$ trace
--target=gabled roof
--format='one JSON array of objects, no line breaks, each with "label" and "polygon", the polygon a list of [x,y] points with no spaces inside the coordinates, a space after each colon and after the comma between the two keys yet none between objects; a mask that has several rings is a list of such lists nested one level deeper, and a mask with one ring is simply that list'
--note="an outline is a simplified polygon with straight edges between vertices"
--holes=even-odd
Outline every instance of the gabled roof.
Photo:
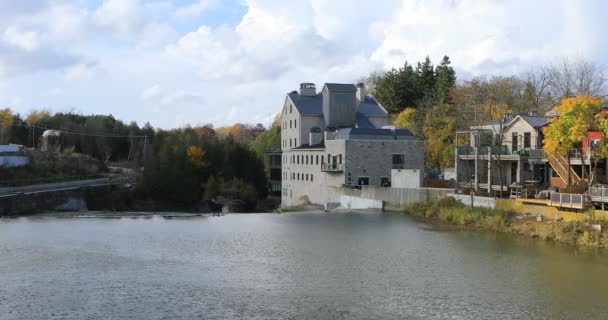
[{"label": "gabled roof", "polygon": [[325,87],[332,91],[356,91],[356,88],[354,84],[350,84],[330,83],[325,83]]},{"label": "gabled roof", "polygon": [[[323,115],[323,101],[321,93],[311,96],[301,95],[296,91],[286,94],[296,108],[299,113],[303,115]],[[366,96],[363,101],[359,105],[359,112],[366,116],[386,116],[387,114],[386,110],[372,97]]]},{"label": "gabled roof", "polygon": [[386,110],[379,105],[377,101],[373,98],[369,96],[366,96],[363,101],[362,100],[359,104],[358,111],[368,116],[385,116],[388,114]]},{"label": "gabled roof", "polygon": [[368,116],[366,116],[360,112],[356,112],[356,122],[357,128],[372,129],[376,128],[375,127],[367,117]]},{"label": "gabled roof", "polygon": [[518,117],[522,119],[532,126],[534,128],[540,128],[545,126],[549,124],[548,118],[547,117],[539,116],[518,116],[511,122],[513,123]]},{"label": "gabled roof", "polygon": [[296,92],[287,93],[289,98],[300,114],[305,115],[320,115],[323,113],[322,108],[322,95],[318,94],[311,96],[303,96]]},{"label": "gabled roof", "polygon": [[[524,121],[534,128],[537,129],[541,128],[549,124],[549,118],[542,116],[530,116],[518,115],[507,121],[504,125],[505,128],[509,127],[520,119]],[[470,129],[487,130],[491,130],[499,128],[501,124],[501,120],[493,120],[481,126],[471,126]]]}]

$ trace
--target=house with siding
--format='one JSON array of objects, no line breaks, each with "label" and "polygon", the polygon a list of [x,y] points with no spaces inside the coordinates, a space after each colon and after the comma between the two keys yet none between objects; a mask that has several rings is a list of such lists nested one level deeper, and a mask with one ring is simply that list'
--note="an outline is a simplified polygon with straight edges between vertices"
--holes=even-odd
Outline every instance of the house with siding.
[{"label": "house with siding", "polygon": [[282,190],[281,194],[282,206],[290,206],[305,203],[324,204],[328,201],[329,187],[391,186],[392,169],[423,171],[424,155],[423,141],[417,140],[409,130],[395,130],[388,126],[389,120],[387,111],[371,96],[367,95],[363,84],[350,84],[326,83],[318,93],[314,83],[301,83],[299,92],[293,91],[287,94],[281,112]]}]

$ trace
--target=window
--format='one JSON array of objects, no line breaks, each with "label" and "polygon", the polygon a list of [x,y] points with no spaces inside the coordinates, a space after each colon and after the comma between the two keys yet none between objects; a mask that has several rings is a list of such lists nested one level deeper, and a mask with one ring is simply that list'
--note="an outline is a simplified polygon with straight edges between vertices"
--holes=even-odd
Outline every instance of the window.
[{"label": "window", "polygon": [[297,119],[294,119],[294,128],[297,128]]},{"label": "window", "polygon": [[289,127],[292,128],[292,120],[289,120]]},{"label": "window", "polygon": [[358,180],[358,185],[361,186],[365,185],[369,185],[369,177],[359,177]]},{"label": "window", "polygon": [[524,142],[523,140],[524,145],[524,149],[529,149],[531,146],[531,133],[529,132],[525,132],[524,135]]},{"label": "window", "polygon": [[294,146],[297,146],[297,138],[295,138],[294,141]]},{"label": "window", "polygon": [[300,155],[297,155],[296,159],[296,163],[299,164],[300,164]]},{"label": "window", "polygon": [[308,181],[308,174],[305,175],[305,180]]},{"label": "window", "polygon": [[518,134],[515,132],[513,132],[512,135],[512,151],[517,151],[518,149]]},{"label": "window", "polygon": [[295,180],[295,173],[292,173],[292,180]]},{"label": "window", "polygon": [[292,139],[290,139],[289,142],[289,147],[292,147]]},{"label": "window", "polygon": [[298,172],[297,177],[298,182],[300,179],[300,175]]},{"label": "window", "polygon": [[393,169],[404,169],[405,159],[405,158],[404,154],[394,154],[393,153],[392,158]]},{"label": "window", "polygon": [[305,156],[306,160],[306,165],[310,164],[309,163],[309,155],[307,155]]},{"label": "window", "polygon": [[381,177],[380,182],[380,186],[383,187],[390,187],[391,185],[390,178],[388,177]]},{"label": "window", "polygon": [[342,164],[342,154],[339,154],[338,157],[338,163]]},{"label": "window", "polygon": [[292,113],[292,105],[290,105],[290,111],[288,112]]},{"label": "window", "polygon": [[316,155],[316,165],[319,165],[319,155]]},{"label": "window", "polygon": [[310,177],[310,181],[313,182],[313,174],[311,174]]}]

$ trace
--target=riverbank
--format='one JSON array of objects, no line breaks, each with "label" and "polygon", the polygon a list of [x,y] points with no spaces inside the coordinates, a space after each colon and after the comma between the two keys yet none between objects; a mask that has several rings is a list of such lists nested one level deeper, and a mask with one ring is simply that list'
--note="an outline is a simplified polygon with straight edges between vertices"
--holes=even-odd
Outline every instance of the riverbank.
[{"label": "riverbank", "polygon": [[445,198],[438,201],[411,204],[405,209],[405,213],[428,222],[466,229],[488,230],[515,234],[552,241],[562,242],[585,247],[608,248],[608,233],[604,231],[608,226],[605,221],[564,221],[543,219],[536,215],[519,215],[513,212],[498,209],[480,208],[471,208],[451,198]]}]

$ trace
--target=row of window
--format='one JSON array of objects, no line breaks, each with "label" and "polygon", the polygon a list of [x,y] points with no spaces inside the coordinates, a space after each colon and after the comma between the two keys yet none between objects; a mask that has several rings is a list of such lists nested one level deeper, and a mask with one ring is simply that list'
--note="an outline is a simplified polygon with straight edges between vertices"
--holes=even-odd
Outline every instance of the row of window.
[{"label": "row of window", "polygon": [[289,120],[289,122],[286,120],[283,122],[282,129],[285,130],[288,128],[287,124],[288,122],[289,124],[289,128],[297,128],[297,119],[293,119],[295,120]]},{"label": "row of window", "polygon": [[335,163],[342,164],[342,154],[336,155],[327,154],[326,156],[317,154],[318,155],[306,154],[294,154],[290,156],[288,155],[283,155],[283,161],[286,165],[287,163],[291,164],[314,165],[324,164],[325,162],[330,163]]},{"label": "row of window", "polygon": [[[305,173],[307,174],[301,173],[293,173],[292,171],[291,176],[291,180],[294,181],[308,181],[313,182],[314,180],[314,176],[311,172],[311,174]],[[287,172],[284,172],[283,177],[286,181],[289,176]]]},{"label": "row of window", "polygon": [[[527,149],[531,148],[531,133],[526,131],[523,135],[523,149]],[[517,151],[519,146],[518,142],[519,136],[517,132],[513,132],[512,135],[512,151]]]}]

